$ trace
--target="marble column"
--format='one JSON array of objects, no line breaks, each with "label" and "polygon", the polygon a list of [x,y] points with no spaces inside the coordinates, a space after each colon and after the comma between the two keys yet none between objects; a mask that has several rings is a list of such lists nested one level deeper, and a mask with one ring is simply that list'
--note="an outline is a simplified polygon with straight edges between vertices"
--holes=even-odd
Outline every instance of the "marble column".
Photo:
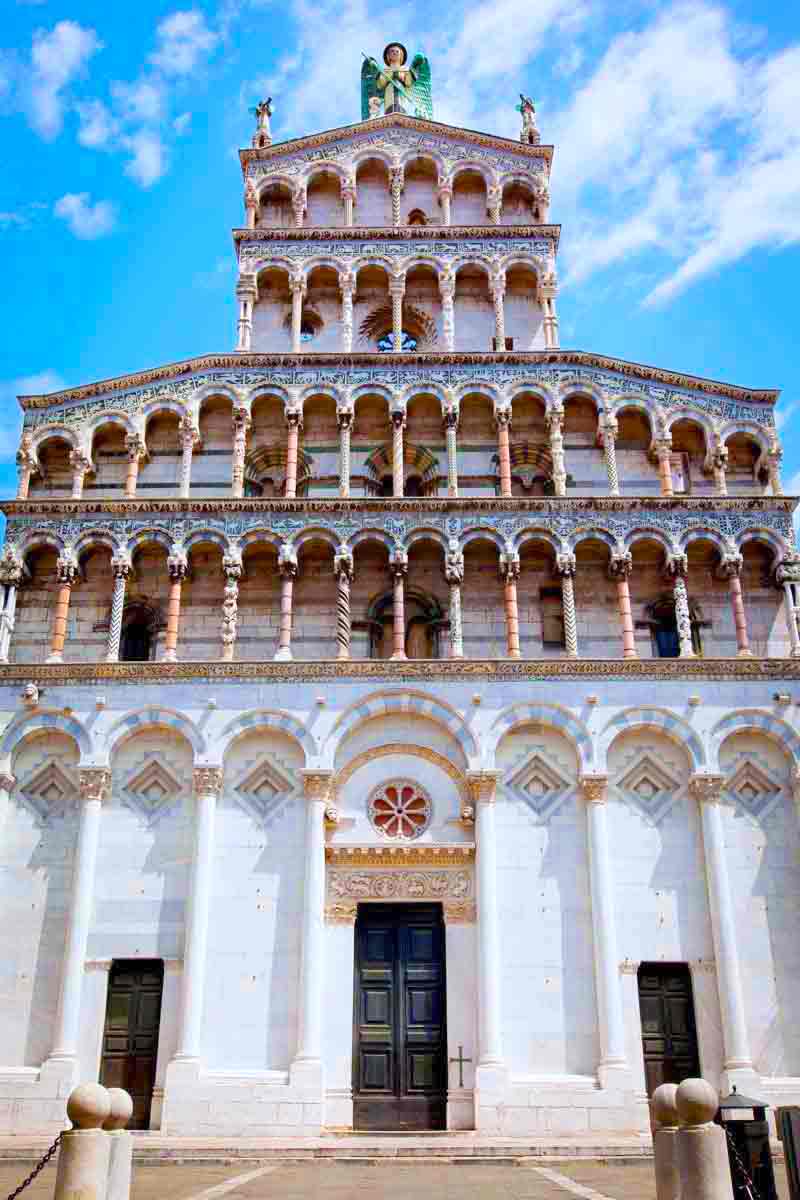
[{"label": "marble column", "polygon": [[340,546],[334,556],[334,573],[337,583],[336,629],[337,645],[337,660],[346,660],[350,659],[351,635],[352,630],[351,621],[350,591],[354,573],[354,565],[352,553],[346,546]]},{"label": "marble column", "polygon": [[439,277],[439,290],[442,307],[442,323],[444,346],[445,351],[453,352],[455,347],[454,299],[455,293],[455,277],[448,271]]},{"label": "marble column", "polygon": [[563,497],[566,493],[566,473],[563,443],[563,430],[565,416],[563,406],[554,406],[547,409],[545,416],[545,421],[549,437],[553,469],[552,476],[555,494]]},{"label": "marble column", "polygon": [[405,277],[396,277],[389,280],[389,293],[391,298],[392,312],[393,350],[398,353],[402,351],[403,331],[403,301],[405,290]]},{"label": "marble column", "polygon": [[511,404],[496,408],[494,415],[497,428],[500,495],[502,497],[511,497],[512,493],[510,450],[510,431],[512,416]]},{"label": "marble column", "polygon": [[293,191],[292,198],[292,203],[295,225],[296,229],[304,227],[304,219],[307,203],[307,195],[304,187],[300,186]]},{"label": "marble column", "polygon": [[556,309],[557,284],[555,274],[551,271],[543,279],[539,291],[539,298],[543,313],[543,330],[546,349],[559,349],[558,319]]},{"label": "marble column", "polygon": [[665,497],[672,497],[674,493],[671,465],[672,443],[670,434],[654,439],[654,448],[658,464],[661,490],[661,495]]},{"label": "marble column", "polygon": [[392,461],[393,495],[398,498],[404,496],[404,431],[406,423],[405,409],[397,409],[390,413],[392,425]]},{"label": "marble column", "polygon": [[184,959],[181,983],[181,1003],[179,1037],[175,1059],[181,1061],[200,1060],[204,998],[206,981],[208,930],[214,871],[216,806],[223,784],[223,771],[221,767],[195,767],[193,774],[194,798],[194,840],[190,871],[184,939]]},{"label": "marble column", "polygon": [[222,646],[222,661],[234,661],[238,621],[238,605],[239,581],[243,572],[242,552],[238,546],[231,546],[223,556],[222,563],[222,570],[224,578],[224,589],[222,607],[221,638]]},{"label": "marble column", "polygon": [[302,409],[298,406],[288,406],[285,413],[287,425],[287,455],[285,485],[285,498],[296,498],[297,492],[298,461],[299,455],[299,434],[302,427]]},{"label": "marble column", "polygon": [[504,585],[504,605],[507,641],[507,653],[510,658],[520,658],[519,621],[518,614],[517,589],[517,581],[520,575],[520,560],[516,554],[508,553],[501,553],[499,563],[501,577]]},{"label": "marble column", "polygon": [[462,610],[461,600],[464,575],[464,559],[457,539],[451,538],[448,542],[444,566],[445,577],[450,589],[449,617],[450,621],[450,658],[464,658],[463,637]]},{"label": "marble column", "polygon": [[390,556],[389,567],[393,582],[393,652],[391,656],[392,660],[402,660],[406,658],[405,645],[404,579],[408,571],[408,561],[407,554],[402,550],[397,550]]},{"label": "marble column", "polygon": [[453,192],[452,184],[446,179],[440,178],[438,182],[437,195],[442,212],[442,226],[449,227],[451,223],[451,207]]},{"label": "marble column", "polygon": [[494,308],[495,326],[495,353],[505,353],[506,346],[505,333],[504,298],[506,285],[504,276],[493,276],[490,280],[490,292]]},{"label": "marble column", "polygon": [[106,768],[84,768],[79,771],[80,801],[79,820],[61,972],[60,990],[56,1017],[53,1047],[49,1056],[50,1060],[73,1061],[77,1059],[81,1001],[87,947],[93,907],[97,854],[99,840],[102,806],[111,796],[111,771]]},{"label": "marble column", "polygon": [[356,200],[356,183],[354,178],[342,179],[340,187],[341,197],[344,213],[344,224],[346,228],[351,228],[354,224],[354,211]]},{"label": "marble column", "polygon": [[301,278],[291,278],[289,282],[291,297],[291,353],[300,353],[301,347],[302,308],[307,289],[305,280]]},{"label": "marble column", "polygon": [[58,585],[52,630],[50,652],[46,662],[54,664],[63,662],[63,654],[66,635],[68,614],[72,588],[78,582],[80,575],[79,563],[73,551],[65,551],[59,557],[57,563],[57,575]]},{"label": "marble column", "polygon": [[146,456],[146,448],[144,440],[138,435],[126,435],[125,443],[127,458],[127,467],[124,488],[124,495],[126,499],[132,499],[136,497],[138,477],[141,461]]},{"label": "marble column", "polygon": [[123,617],[127,584],[128,579],[132,572],[132,563],[130,554],[126,551],[118,551],[111,559],[111,569],[114,580],[110,620],[107,638],[106,655],[106,662],[118,662],[120,649]]},{"label": "marble column", "polygon": [[680,658],[695,658],[692,638],[691,619],[687,590],[688,560],[685,554],[672,554],[666,558],[666,576],[672,581],[676,623],[679,641]]},{"label": "marble column", "polygon": [[690,780],[690,793],[699,803],[702,826],[703,847],[711,926],[716,965],[722,1027],[724,1060],[723,1069],[727,1077],[722,1083],[725,1091],[735,1084],[744,1084],[743,1090],[757,1086],[749,1039],[737,939],[737,920],[730,886],[720,803],[725,784],[725,776],[714,774],[696,774]]},{"label": "marble column", "polygon": [[800,615],[797,590],[800,585],[800,556],[791,556],[783,559],[778,565],[775,572],[776,583],[783,588],[786,620],[790,641],[792,657],[800,657],[800,629],[798,625],[798,619]]},{"label": "marble column", "polygon": [[781,465],[783,454],[782,448],[775,446],[768,453],[766,457],[766,463],[769,479],[770,491],[773,496],[779,496],[783,495],[783,490],[781,480]]},{"label": "marble column", "polygon": [[476,901],[478,944],[478,1072],[483,1073],[506,1070],[502,1042],[501,979],[502,972],[500,952],[497,881],[496,786],[503,773],[498,771],[469,772],[467,778],[475,814],[476,858]]},{"label": "marble column", "polygon": [[85,476],[92,466],[90,458],[80,450],[74,450],[70,453],[69,460],[73,473],[71,499],[76,500],[81,499],[83,494]]},{"label": "marble column", "polygon": [[620,491],[616,457],[616,438],[618,431],[618,423],[616,417],[609,414],[602,414],[598,423],[598,430],[604,453],[606,469],[609,483],[610,495],[619,495]]},{"label": "marble column", "polygon": [[497,225],[501,225],[501,219],[503,196],[502,188],[498,185],[491,185],[487,190],[487,214],[492,224]]},{"label": "marble column", "polygon": [[3,606],[0,615],[0,664],[9,662],[11,642],[15,626],[15,615],[19,588],[24,578],[25,572],[23,559],[12,545],[7,543],[0,556],[0,583],[4,589]]},{"label": "marble column", "polygon": [[741,572],[743,565],[742,555],[737,551],[723,553],[718,569],[719,576],[728,580],[730,598],[737,643],[737,656],[742,657],[752,657],[752,652],[749,643],[749,637],[741,585]]},{"label": "marble column", "polygon": [[576,559],[573,553],[557,553],[556,558],[556,573],[560,576],[562,592],[562,605],[566,656],[572,658],[578,658],[577,624],[574,591],[574,577],[576,569]]},{"label": "marble column", "polygon": [[294,547],[284,542],[279,549],[278,565],[281,581],[280,608],[279,643],[274,657],[275,661],[291,661],[293,656],[291,646],[293,611],[293,584],[298,572],[298,560]]},{"label": "marble column", "polygon": [[617,940],[613,877],[607,820],[607,777],[602,775],[583,775],[580,782],[586,806],[595,975],[595,984],[597,996],[600,1057],[597,1076],[604,1089],[612,1084],[614,1073],[627,1070],[624,1020]]},{"label": "marble column", "polygon": [[163,662],[177,662],[177,647],[180,619],[182,585],[188,574],[189,567],[187,554],[182,545],[175,543],[167,558],[167,565],[170,578],[166,629]]},{"label": "marble column", "polygon": [[233,409],[232,418],[233,430],[232,465],[232,475],[231,494],[233,498],[242,498],[244,494],[244,479],[248,432],[251,424],[250,411],[244,406],[238,406]]},{"label": "marble column", "polygon": [[180,430],[180,436],[182,448],[182,454],[179,485],[179,495],[181,499],[188,499],[190,495],[192,462],[195,445],[199,442],[199,431],[193,423],[191,417],[187,416],[181,421]]},{"label": "marble column", "polygon": [[391,199],[392,209],[392,223],[395,228],[400,226],[401,222],[401,197],[404,186],[404,171],[402,167],[391,167],[389,172],[390,180]]},{"label": "marble column", "polygon": [[715,446],[710,455],[710,462],[717,496],[728,496],[726,473],[728,462],[728,454],[727,447],[720,443]]},{"label": "marble column", "polygon": [[38,469],[37,457],[29,442],[23,438],[23,444],[17,452],[16,459],[18,474],[17,500],[25,500],[29,498],[29,494],[31,479]]},{"label": "marble column", "polygon": [[353,346],[353,301],[356,288],[356,279],[354,275],[347,273],[340,276],[339,281],[341,296],[342,346],[343,353],[351,354]]},{"label": "marble column", "polygon": [[254,184],[251,178],[245,180],[244,198],[244,202],[246,222],[246,227],[252,229],[256,228],[258,207],[258,198]]},{"label": "marble column", "polygon": [[325,938],[325,816],[331,797],[332,771],[302,770],[302,774],[306,804],[305,868],[302,927],[298,1035],[297,1048],[291,1066],[291,1081],[293,1085],[320,1086],[322,1081],[322,1047]]},{"label": "marble column", "polygon": [[339,430],[340,447],[339,464],[339,496],[347,499],[350,495],[351,445],[351,435],[354,418],[354,407],[339,407],[337,411],[337,419]]},{"label": "marble column", "polygon": [[448,497],[458,497],[457,433],[459,414],[457,406],[453,404],[445,407],[443,415],[443,421],[446,441],[447,461]]},{"label": "marble column", "polygon": [[635,633],[632,615],[628,578],[632,572],[632,558],[630,552],[616,551],[611,554],[609,565],[609,575],[617,584],[618,608],[622,630],[623,650],[623,659],[634,659],[638,657],[635,644]]},{"label": "marble column", "polygon": [[236,289],[236,296],[239,303],[239,313],[237,325],[237,352],[250,352],[252,345],[253,311],[258,296],[256,280],[251,275],[246,278],[240,276]]}]

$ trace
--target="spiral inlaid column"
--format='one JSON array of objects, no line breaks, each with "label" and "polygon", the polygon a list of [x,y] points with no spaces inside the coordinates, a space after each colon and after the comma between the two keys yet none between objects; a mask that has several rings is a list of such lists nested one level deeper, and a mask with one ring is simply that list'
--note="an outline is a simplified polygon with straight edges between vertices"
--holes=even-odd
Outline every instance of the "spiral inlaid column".
[{"label": "spiral inlaid column", "polygon": [[456,406],[445,408],[444,417],[444,423],[446,443],[447,461],[448,497],[458,497],[457,431],[459,414]]},{"label": "spiral inlaid column", "polygon": [[442,213],[442,226],[447,227],[451,225],[451,205],[453,192],[452,185],[448,182],[440,182],[438,188],[437,194]]},{"label": "spiral inlaid column", "polygon": [[463,639],[462,602],[461,590],[464,576],[464,559],[457,542],[453,540],[449,545],[445,560],[445,577],[450,589],[449,615],[450,623],[450,657],[455,658],[464,658]]},{"label": "spiral inlaid column", "polygon": [[354,276],[348,274],[340,277],[339,283],[342,300],[342,353],[351,353],[353,344],[353,300],[356,287],[356,281]]},{"label": "spiral inlaid column", "polygon": [[404,493],[404,432],[406,421],[405,412],[397,410],[391,414],[392,428],[392,463],[393,493],[394,497],[402,497]]},{"label": "spiral inlaid column", "polygon": [[610,494],[619,496],[620,492],[616,453],[616,438],[618,430],[618,424],[616,418],[609,416],[604,416],[600,422],[600,428],[606,468],[609,484]]},{"label": "spiral inlaid column", "polygon": [[334,556],[334,570],[337,582],[336,625],[337,651],[337,660],[346,660],[350,659],[351,635],[351,619],[350,592],[353,575],[353,558],[349,551],[342,549]]},{"label": "spiral inlaid column", "polygon": [[251,422],[250,414],[246,408],[234,408],[233,413],[233,441],[231,494],[233,498],[242,498],[244,491],[244,473],[248,432]]},{"label": "spiral inlaid column", "polygon": [[401,196],[404,185],[404,172],[402,167],[390,168],[390,181],[392,212],[392,223],[394,227],[399,227],[401,223]]},{"label": "spiral inlaid column", "polygon": [[548,410],[545,415],[545,420],[549,435],[553,472],[552,476],[555,495],[560,496],[566,495],[566,473],[563,443],[564,409],[555,407]]},{"label": "spiral inlaid column", "polygon": [[563,616],[565,649],[567,657],[578,658],[577,622],[574,589],[574,576],[576,568],[576,560],[574,554],[564,554],[558,553],[556,560],[556,570],[561,579],[562,599],[562,612]]},{"label": "spiral inlaid column", "polygon": [[495,332],[496,352],[504,353],[506,349],[504,305],[505,285],[505,279],[493,279],[490,285],[495,317]]},{"label": "spiral inlaid column", "polygon": [[392,307],[393,339],[393,350],[398,353],[402,351],[403,329],[402,330],[403,316],[402,309],[406,282],[402,279],[392,279],[389,285]]},{"label": "spiral inlaid column", "polygon": [[127,581],[132,569],[132,563],[128,556],[117,555],[111,558],[111,566],[114,579],[114,586],[111,611],[107,641],[106,662],[117,662],[119,657],[122,627]]},{"label": "spiral inlaid column", "polygon": [[501,224],[502,200],[502,188],[496,184],[489,187],[487,194],[487,211],[492,224],[497,225]]}]

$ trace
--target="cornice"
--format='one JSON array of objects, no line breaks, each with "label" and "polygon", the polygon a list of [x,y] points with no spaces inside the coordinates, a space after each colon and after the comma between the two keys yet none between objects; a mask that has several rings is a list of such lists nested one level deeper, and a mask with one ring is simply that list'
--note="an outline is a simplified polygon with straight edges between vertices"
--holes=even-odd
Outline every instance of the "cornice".
[{"label": "cornice", "polygon": [[549,224],[530,225],[420,226],[380,227],[355,226],[351,227],[275,228],[257,228],[237,227],[232,230],[234,242],[253,241],[367,241],[449,241],[467,238],[471,240],[514,240],[538,237],[551,237],[557,246],[560,238],[561,224]]},{"label": "cornice", "polygon": [[313,353],[287,354],[231,353],[208,354],[48,394],[19,395],[18,400],[22,410],[46,409],[68,402],[127,391],[139,387],[213,370],[285,370],[289,368],[312,368],[349,369],[360,367],[390,366],[396,369],[404,367],[491,366],[563,365],[577,368],[589,367],[612,371],[635,380],[643,380],[727,397],[744,403],[774,405],[780,394],[780,390],[770,389],[753,390],[713,380],[669,371],[656,367],[588,352],[565,350],[496,353],[431,353],[386,355],[379,353]]},{"label": "cornice", "polygon": [[552,496],[548,497],[491,497],[387,499],[367,498],[264,499],[250,498],[242,499],[224,498],[93,500],[89,498],[72,499],[9,500],[0,503],[0,511],[8,517],[92,517],[100,514],[122,518],[138,515],[220,516],[241,513],[308,514],[342,514],[375,513],[387,517],[398,514],[450,513],[463,515],[531,513],[541,515],[575,512],[595,513],[651,511],[661,513],[672,511],[686,512],[714,510],[720,512],[773,512],[792,513],[799,502],[796,496],[711,497],[707,496],[661,497],[657,496]]},{"label": "cornice", "polygon": [[765,682],[773,684],[800,680],[800,658],[698,658],[623,660],[590,659],[536,660],[485,659],[392,661],[388,660],[327,660],[228,662],[126,663],[0,664],[0,685],[38,684],[63,685],[95,684],[99,680],[137,685],[232,680],[240,683],[254,680],[291,683],[329,680],[405,682],[419,680],[445,682],[451,680],[522,682],[589,679],[658,680],[673,682]]},{"label": "cornice", "polygon": [[377,866],[384,867],[436,866],[442,868],[452,868],[462,866],[472,861],[475,855],[475,843],[438,844],[405,842],[362,845],[328,844],[325,849],[325,858],[331,865],[339,867]]},{"label": "cornice", "polygon": [[552,160],[554,148],[551,144],[528,145],[517,140],[402,114],[391,114],[274,144],[263,148],[243,148],[238,151],[243,172],[250,161],[267,161],[300,151],[323,146],[360,133],[372,133],[394,128],[404,128],[418,133],[428,132],[435,135],[454,137],[472,144],[518,153],[521,157],[544,158],[549,164]]}]

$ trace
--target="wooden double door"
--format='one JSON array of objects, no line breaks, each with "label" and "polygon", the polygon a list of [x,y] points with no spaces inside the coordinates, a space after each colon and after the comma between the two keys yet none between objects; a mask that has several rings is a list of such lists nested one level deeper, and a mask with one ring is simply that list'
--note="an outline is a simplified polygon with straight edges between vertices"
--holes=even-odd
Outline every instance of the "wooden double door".
[{"label": "wooden double door", "polygon": [[132,1129],[149,1129],[150,1115],[155,1077],[163,986],[163,962],[159,960],[114,960],[110,973],[102,1051],[100,1082],[107,1087],[120,1087],[129,1092],[133,1101],[133,1115],[128,1127]]},{"label": "wooden double door", "polygon": [[447,1062],[445,970],[445,937],[441,906],[360,904],[355,929],[354,1065],[353,1070],[354,1127],[363,1130],[421,1130],[446,1128]]},{"label": "wooden double door", "polygon": [[662,1083],[678,1083],[687,1078],[700,1076],[700,1070],[691,977],[688,967],[684,965],[641,964],[638,974],[639,996],[646,1084],[648,1096]]}]

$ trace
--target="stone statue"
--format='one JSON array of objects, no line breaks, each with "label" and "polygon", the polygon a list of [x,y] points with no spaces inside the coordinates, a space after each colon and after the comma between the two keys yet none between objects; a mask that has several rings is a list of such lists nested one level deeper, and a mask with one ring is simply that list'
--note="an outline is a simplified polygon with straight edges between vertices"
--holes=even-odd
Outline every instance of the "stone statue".
[{"label": "stone statue", "polygon": [[526,144],[540,144],[540,135],[536,121],[536,112],[533,99],[520,93],[520,104],[516,107],[522,116],[522,127],[520,135],[520,141]]},{"label": "stone statue", "polygon": [[273,114],[273,104],[272,97],[268,97],[250,110],[257,120],[257,127],[252,142],[254,148],[258,148],[271,145],[272,141],[270,119]]},{"label": "stone statue", "polygon": [[387,45],[383,53],[383,68],[374,59],[365,55],[361,73],[362,87],[362,121],[380,114],[380,107],[373,102],[377,100],[382,106],[384,115],[396,112],[428,119],[433,117],[430,68],[427,58],[419,54],[415,56],[410,66],[406,66],[409,54],[401,43],[393,42]]}]

